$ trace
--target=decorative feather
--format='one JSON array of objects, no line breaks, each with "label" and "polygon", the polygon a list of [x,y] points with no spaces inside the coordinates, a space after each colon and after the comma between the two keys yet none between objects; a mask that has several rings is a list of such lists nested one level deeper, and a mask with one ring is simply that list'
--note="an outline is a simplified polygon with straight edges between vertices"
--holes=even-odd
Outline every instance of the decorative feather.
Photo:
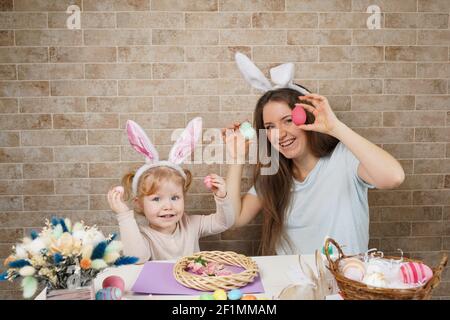
[{"label": "decorative feather", "polygon": [[109,252],[111,253],[106,253],[104,257],[105,262],[109,264],[114,263],[120,256],[121,255],[117,252]]},{"label": "decorative feather", "polygon": [[12,261],[7,265],[11,268],[22,268],[22,267],[31,265],[30,262],[24,259],[20,259],[18,260]]},{"label": "decorative feather", "polygon": [[54,261],[57,265],[58,264],[64,259],[62,255],[58,253],[55,253],[54,256]]},{"label": "decorative feather", "polygon": [[66,225],[69,232],[73,231],[72,230],[72,223],[70,219],[69,218],[65,218],[64,220],[65,224]]},{"label": "decorative feather", "polygon": [[82,255],[82,258],[86,259],[90,259],[90,258],[92,255],[93,250],[93,246],[89,244],[83,246],[81,251]]},{"label": "decorative feather", "polygon": [[105,241],[101,241],[101,242],[97,244],[97,245],[94,249],[90,258],[92,259],[90,260],[100,259],[102,258],[105,252],[105,250],[107,246],[107,242]]},{"label": "decorative feather", "polygon": [[56,238],[54,239],[59,239],[63,233],[63,230],[61,225],[59,224],[57,225],[53,228],[53,230],[52,235]]},{"label": "decorative feather", "polygon": [[35,274],[36,270],[31,266],[25,266],[19,270],[19,274],[24,277],[31,276],[33,276]]},{"label": "decorative feather", "polygon": [[57,217],[53,216],[51,219],[51,223],[54,227],[55,226],[59,224],[59,219]]},{"label": "decorative feather", "polygon": [[32,230],[30,234],[32,240],[36,239],[38,236],[39,236],[37,231],[33,230]]},{"label": "decorative feather", "polygon": [[107,263],[102,259],[94,259],[96,260],[92,260],[92,264],[91,265],[93,269],[98,269],[96,270],[102,269],[108,267]]},{"label": "decorative feather", "polygon": [[119,266],[121,265],[134,264],[139,260],[137,257],[129,256],[123,256],[119,258],[114,262],[114,265]]},{"label": "decorative feather", "polygon": [[69,232],[69,231],[65,222],[64,219],[61,219],[60,218],[59,223],[61,226],[64,234],[64,232]]},{"label": "decorative feather", "polygon": [[30,298],[33,296],[37,289],[38,283],[36,279],[35,278],[31,276],[28,276],[23,278],[21,285],[23,289],[23,297],[26,298]]},{"label": "decorative feather", "polygon": [[9,278],[7,278],[8,276],[8,272],[6,271],[0,274],[0,281],[5,281]]},{"label": "decorative feather", "polygon": [[117,233],[113,233],[107,241],[108,244],[112,241],[116,239],[117,237]]},{"label": "decorative feather", "polygon": [[113,241],[109,243],[105,250],[105,254],[106,254],[114,252],[118,252],[123,249],[123,244],[119,241]]}]

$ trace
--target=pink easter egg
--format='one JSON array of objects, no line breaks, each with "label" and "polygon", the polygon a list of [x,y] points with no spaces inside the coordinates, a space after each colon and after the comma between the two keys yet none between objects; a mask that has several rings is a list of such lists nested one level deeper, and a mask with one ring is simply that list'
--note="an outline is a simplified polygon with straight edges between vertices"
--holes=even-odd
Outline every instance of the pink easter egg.
[{"label": "pink easter egg", "polygon": [[206,176],[204,179],[204,183],[207,188],[209,189],[213,188],[212,187],[211,177],[210,176]]},{"label": "pink easter egg", "polygon": [[299,106],[301,105],[296,104],[295,108],[292,111],[292,119],[295,125],[303,125],[306,121],[306,113],[303,107]]},{"label": "pink easter egg", "polygon": [[115,287],[121,289],[119,290],[124,291],[125,286],[125,282],[124,281],[121,277],[112,275],[114,276],[109,276],[103,280],[102,285],[103,288],[111,287]]},{"label": "pink easter egg", "polygon": [[431,279],[433,275],[433,271],[426,265],[422,263],[412,262],[407,262],[402,264],[400,268],[400,273],[404,283],[409,284],[426,283],[430,279]]}]

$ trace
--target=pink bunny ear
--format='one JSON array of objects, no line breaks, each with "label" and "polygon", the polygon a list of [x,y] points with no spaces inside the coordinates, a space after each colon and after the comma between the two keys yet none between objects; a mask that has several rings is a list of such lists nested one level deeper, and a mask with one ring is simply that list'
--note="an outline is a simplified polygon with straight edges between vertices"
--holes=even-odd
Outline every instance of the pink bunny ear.
[{"label": "pink bunny ear", "polygon": [[142,154],[146,157],[146,162],[152,163],[159,161],[159,155],[148,137],[142,128],[135,122],[129,119],[126,124],[128,139],[132,147],[137,151]]},{"label": "pink bunny ear", "polygon": [[169,161],[176,164],[180,164],[191,154],[195,147],[202,133],[202,118],[198,117],[191,120],[188,124],[185,129],[172,148],[169,154]]}]

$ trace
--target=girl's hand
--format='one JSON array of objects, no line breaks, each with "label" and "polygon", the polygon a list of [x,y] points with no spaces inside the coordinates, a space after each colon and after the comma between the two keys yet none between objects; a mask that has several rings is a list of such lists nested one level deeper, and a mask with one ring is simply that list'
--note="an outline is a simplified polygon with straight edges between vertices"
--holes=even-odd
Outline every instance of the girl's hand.
[{"label": "girl's hand", "polygon": [[123,190],[124,189],[119,186],[118,187],[114,187],[110,189],[107,195],[108,202],[112,211],[118,214],[126,212],[130,210],[126,204],[123,200]]},{"label": "girl's hand", "polygon": [[335,130],[340,122],[332,110],[326,97],[316,94],[311,94],[304,96],[299,96],[299,100],[307,101],[311,103],[314,107],[303,103],[299,103],[306,111],[310,112],[315,116],[315,120],[313,124],[309,124],[299,125],[298,128],[308,131],[314,131],[323,133],[328,134],[333,136]]},{"label": "girl's hand", "polygon": [[211,188],[211,189],[215,195],[216,196],[220,198],[225,198],[227,194],[225,180],[221,177],[215,174],[210,174]]},{"label": "girl's hand", "polygon": [[245,157],[247,153],[249,148],[250,140],[246,140],[240,131],[239,128],[241,124],[240,122],[235,122],[226,128],[221,129],[224,142],[226,145],[227,159],[230,158],[233,160],[239,159],[240,161],[245,162]]}]

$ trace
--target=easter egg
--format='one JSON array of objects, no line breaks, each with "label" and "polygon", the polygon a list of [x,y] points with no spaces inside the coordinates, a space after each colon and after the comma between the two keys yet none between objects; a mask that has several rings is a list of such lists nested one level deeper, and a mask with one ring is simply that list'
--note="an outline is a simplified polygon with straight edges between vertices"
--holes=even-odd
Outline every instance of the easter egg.
[{"label": "easter egg", "polygon": [[210,176],[206,176],[204,179],[204,183],[207,188],[209,189],[213,188],[212,187],[211,177]]},{"label": "easter egg", "polygon": [[257,300],[256,296],[252,295],[246,295],[242,297],[241,300]]},{"label": "easter egg", "polygon": [[341,268],[343,273],[345,277],[355,281],[362,281],[366,273],[365,267],[363,262],[361,260],[354,258],[349,258],[341,261],[342,265]]},{"label": "easter egg", "polygon": [[251,139],[255,136],[256,132],[253,128],[249,121],[245,121],[240,125],[239,129],[241,133],[245,138],[250,140]]},{"label": "easter egg", "polygon": [[125,283],[123,279],[121,277],[112,275],[114,276],[109,276],[104,279],[102,283],[102,288],[113,287],[119,288],[122,292],[125,290]]},{"label": "easter egg", "polygon": [[237,289],[234,289],[228,292],[228,299],[231,300],[240,300],[242,296],[242,294],[241,290]]},{"label": "easter egg", "polygon": [[121,193],[124,193],[124,188],[122,186],[118,186],[114,188],[114,191]]},{"label": "easter egg", "polygon": [[366,285],[376,287],[387,287],[387,282],[383,274],[381,273],[376,272],[368,275],[363,279],[363,281]]},{"label": "easter egg", "polygon": [[430,279],[431,279],[433,275],[433,271],[426,265],[422,263],[412,262],[407,262],[402,264],[400,268],[400,273],[404,283],[409,284],[426,283]]},{"label": "easter egg", "polygon": [[[329,255],[333,255],[333,249],[330,245],[328,248],[328,253]],[[323,245],[322,250],[322,254],[325,254],[325,248]]]},{"label": "easter egg", "polygon": [[227,300],[227,296],[226,292],[222,289],[217,289],[219,290],[214,291],[213,296],[215,300]]},{"label": "easter egg", "polygon": [[306,113],[304,109],[304,108],[297,104],[296,104],[295,108],[292,111],[292,122],[293,120],[294,124],[299,125],[305,124],[306,120]]},{"label": "easter egg", "polygon": [[97,291],[96,296],[96,300],[121,300],[122,296],[122,292],[119,288],[113,287],[108,287]]},{"label": "easter egg", "polygon": [[206,293],[202,293],[204,294],[200,295],[199,299],[202,300],[214,300],[214,299],[213,295]]}]

